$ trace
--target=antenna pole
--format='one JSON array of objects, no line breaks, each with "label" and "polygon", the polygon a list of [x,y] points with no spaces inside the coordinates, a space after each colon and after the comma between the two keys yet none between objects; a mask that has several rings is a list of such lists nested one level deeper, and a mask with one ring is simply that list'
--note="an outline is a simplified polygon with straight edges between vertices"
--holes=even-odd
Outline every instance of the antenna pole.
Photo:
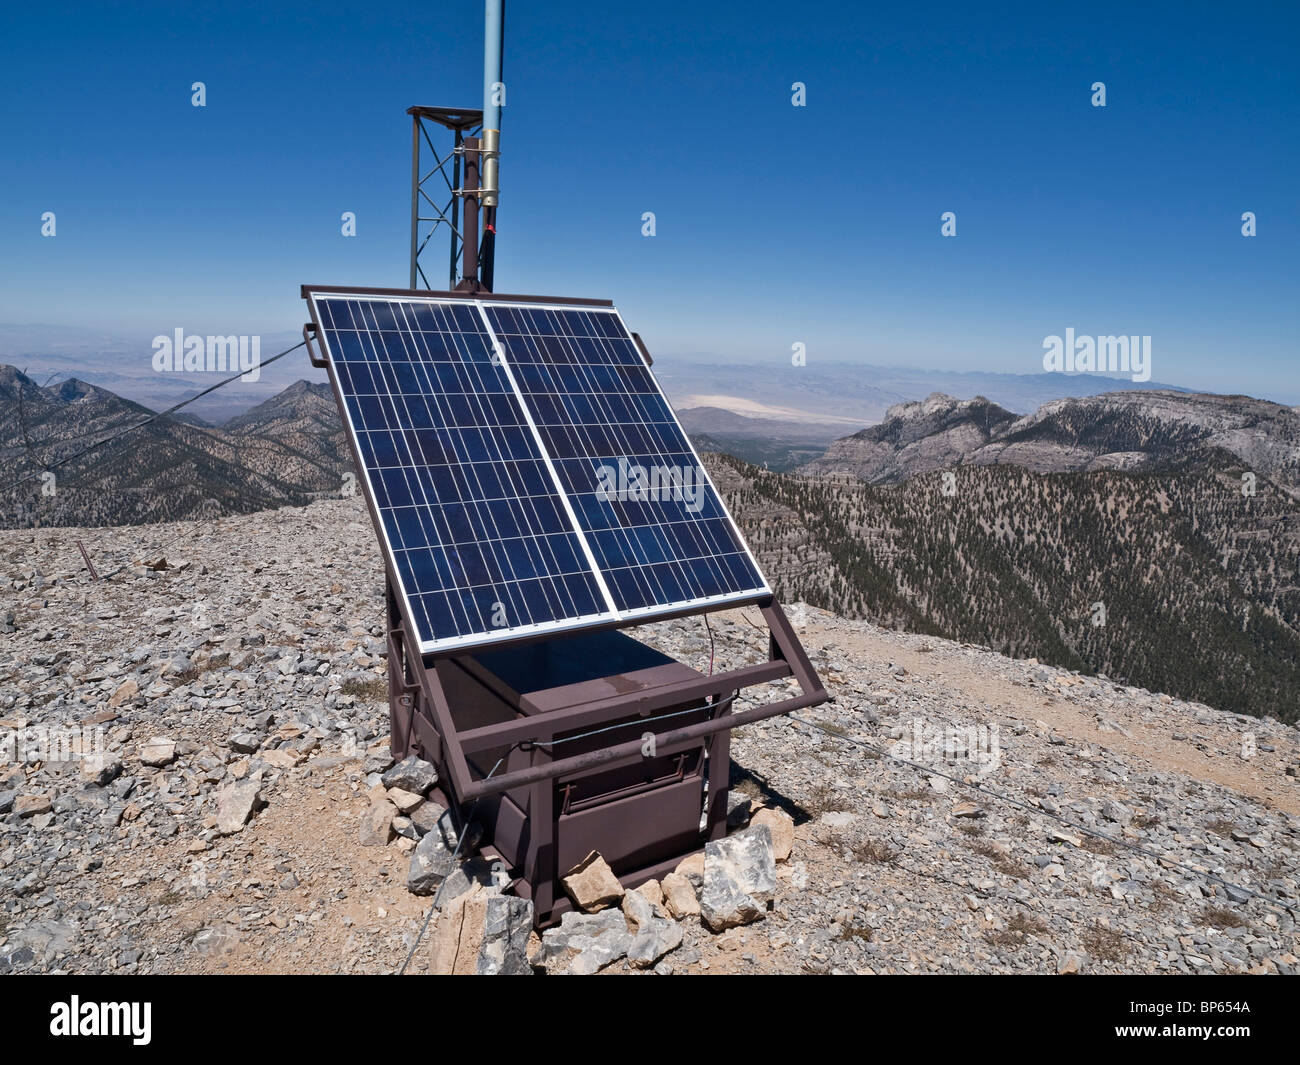
[{"label": "antenna pole", "polygon": [[481,166],[479,203],[483,210],[483,229],[478,274],[481,284],[490,292],[493,286],[496,214],[499,196],[499,156],[501,112],[505,97],[502,71],[505,0],[485,0],[485,37],[483,122],[481,134]]}]

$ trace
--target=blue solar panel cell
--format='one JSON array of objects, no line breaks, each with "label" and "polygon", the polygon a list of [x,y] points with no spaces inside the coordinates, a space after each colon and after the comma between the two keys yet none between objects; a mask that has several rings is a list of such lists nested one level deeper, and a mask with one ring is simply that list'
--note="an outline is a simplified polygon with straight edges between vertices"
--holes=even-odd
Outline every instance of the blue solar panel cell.
[{"label": "blue solar panel cell", "polygon": [[315,292],[311,295],[325,350],[397,582],[424,651],[469,646],[522,635],[661,614],[701,604],[752,599],[770,591],[616,311],[553,306],[509,305],[485,301]]},{"label": "blue solar panel cell", "polygon": [[765,590],[765,583],[654,378],[615,311],[492,306],[484,311],[554,466],[614,602],[621,614],[653,610],[667,603],[692,602]]},{"label": "blue solar panel cell", "polygon": [[522,630],[611,617],[611,612],[564,508],[506,371],[500,364],[480,315],[473,306],[318,297],[316,301],[327,350],[374,503],[422,645],[480,642]]}]

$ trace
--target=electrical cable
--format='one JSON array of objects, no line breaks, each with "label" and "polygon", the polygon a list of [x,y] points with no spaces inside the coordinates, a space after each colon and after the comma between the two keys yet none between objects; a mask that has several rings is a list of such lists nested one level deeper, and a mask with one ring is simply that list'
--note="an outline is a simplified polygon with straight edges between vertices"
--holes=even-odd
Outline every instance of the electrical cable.
[{"label": "electrical cable", "polygon": [[[215,390],[244,376],[246,371],[234,375],[210,386],[191,397],[162,411],[153,414],[141,421],[126,427],[110,436],[75,453],[51,464],[44,470],[35,472],[8,485],[0,491],[7,492],[50,471],[75,460],[133,431],[172,414]],[[267,359],[260,361],[259,368],[270,364],[304,346],[305,340]]]}]

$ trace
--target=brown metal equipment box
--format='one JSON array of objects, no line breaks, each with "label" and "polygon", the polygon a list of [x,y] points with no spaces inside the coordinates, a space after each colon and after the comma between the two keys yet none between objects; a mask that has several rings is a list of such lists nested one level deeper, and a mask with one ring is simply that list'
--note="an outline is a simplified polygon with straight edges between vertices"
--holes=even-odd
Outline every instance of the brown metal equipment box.
[{"label": "brown metal equipment box", "polygon": [[[392,751],[396,758],[416,754],[435,764],[441,777],[436,796],[450,808],[458,829],[473,821],[482,829],[480,852],[504,865],[516,893],[533,901],[538,927],[553,923],[570,907],[560,879],[592,851],[600,853],[626,888],[663,875],[709,840],[725,835],[731,728],[819,703],[828,697],[774,598],[759,605],[770,631],[768,660],[709,676],[651,648],[617,629],[601,629],[466,654],[420,655],[410,640],[390,581],[389,594],[389,678]],[[735,712],[732,705],[743,688],[794,677],[802,694]]]},{"label": "brown metal equipment box", "polygon": [[[725,818],[729,734],[724,731],[708,737],[659,748],[630,765],[574,771],[479,799],[472,818],[484,828],[484,853],[499,858],[521,882],[515,890],[534,899],[542,919],[560,914],[567,905],[558,878],[595,849],[629,887],[662,875],[703,844],[706,834],[706,794],[711,764],[723,769],[713,788],[723,793],[716,810]],[[677,682],[699,679],[703,674],[652,649],[619,631],[566,636],[520,648],[444,660],[438,668],[457,729],[544,715],[558,709],[592,704],[606,698],[647,692]],[[644,738],[669,725],[683,726],[708,720],[715,710],[697,699],[679,701],[644,714],[626,713],[594,729],[557,730],[548,750],[554,755],[574,756],[599,751],[613,742]],[[520,770],[531,764],[533,745],[490,747],[467,758],[476,775]]]}]

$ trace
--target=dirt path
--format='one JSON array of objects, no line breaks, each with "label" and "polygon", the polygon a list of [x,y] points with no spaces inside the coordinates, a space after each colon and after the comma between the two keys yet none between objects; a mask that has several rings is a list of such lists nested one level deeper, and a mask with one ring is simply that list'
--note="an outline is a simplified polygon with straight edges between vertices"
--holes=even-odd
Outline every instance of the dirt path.
[{"label": "dirt path", "polygon": [[930,683],[940,685],[965,700],[986,705],[1033,728],[1043,721],[1055,734],[1079,744],[1087,743],[1148,764],[1152,769],[1185,775],[1195,780],[1216,783],[1271,808],[1300,816],[1300,790],[1284,773],[1286,765],[1295,763],[1300,744],[1273,753],[1260,752],[1250,759],[1241,758],[1242,737],[1251,730],[1230,714],[1218,714],[1223,723],[1200,724],[1181,741],[1160,721],[1145,720],[1141,713],[1125,706],[1108,707],[1108,716],[1129,734],[1100,727],[1096,710],[1071,704],[1067,699],[1044,697],[1040,691],[1017,684],[991,670],[978,669],[978,659],[953,660],[949,654],[920,650],[930,644],[922,637],[909,637],[864,627],[852,630],[822,625],[812,617],[802,631],[811,645],[828,640],[880,662],[893,661],[907,669],[909,676],[899,683]]}]

